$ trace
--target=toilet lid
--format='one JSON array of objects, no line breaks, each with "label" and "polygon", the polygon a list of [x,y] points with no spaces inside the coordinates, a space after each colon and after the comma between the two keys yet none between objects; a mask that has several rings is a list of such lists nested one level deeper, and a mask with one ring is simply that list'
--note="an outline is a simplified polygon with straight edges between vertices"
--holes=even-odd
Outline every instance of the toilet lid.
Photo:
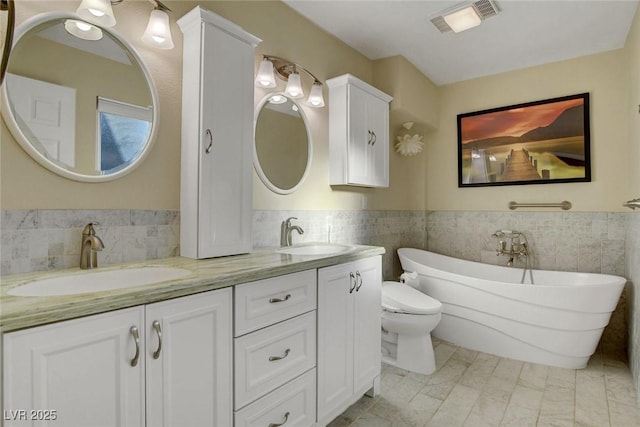
[{"label": "toilet lid", "polygon": [[382,283],[382,307],[389,311],[411,314],[435,314],[441,312],[442,304],[437,300],[403,283],[388,281]]}]

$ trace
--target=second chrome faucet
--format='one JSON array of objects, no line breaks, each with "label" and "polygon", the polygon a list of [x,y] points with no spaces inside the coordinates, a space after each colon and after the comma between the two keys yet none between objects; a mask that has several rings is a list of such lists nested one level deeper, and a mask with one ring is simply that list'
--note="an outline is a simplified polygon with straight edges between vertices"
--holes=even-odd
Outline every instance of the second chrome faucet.
[{"label": "second chrome faucet", "polygon": [[291,224],[291,220],[296,220],[299,218],[294,217],[290,217],[281,223],[281,233],[280,246],[292,246],[292,232],[293,230],[297,231],[300,235],[304,235],[304,230],[300,226]]}]

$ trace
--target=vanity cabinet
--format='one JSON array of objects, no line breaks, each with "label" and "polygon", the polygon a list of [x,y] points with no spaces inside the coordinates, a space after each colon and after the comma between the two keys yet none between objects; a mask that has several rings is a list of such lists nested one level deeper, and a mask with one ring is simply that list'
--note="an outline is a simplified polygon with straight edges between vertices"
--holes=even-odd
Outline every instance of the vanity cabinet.
[{"label": "vanity cabinet", "polygon": [[370,187],[389,187],[389,103],[392,97],[349,74],[326,80],[329,91],[329,113],[330,185],[352,185]]},{"label": "vanity cabinet", "polygon": [[371,389],[377,392],[381,367],[381,288],[382,282],[381,255],[359,261],[318,269],[318,356],[317,365],[318,381],[317,396],[318,426],[324,426]]},{"label": "vanity cabinet", "polygon": [[231,350],[232,322],[232,292],[229,288],[52,324],[4,334],[3,341],[3,385],[5,426],[24,425],[24,419],[33,421],[35,416],[49,417],[50,423],[67,427],[112,426],[232,426],[232,377],[229,368],[232,362]]},{"label": "vanity cabinet", "polygon": [[235,427],[277,425],[314,426],[316,419],[316,287],[316,270],[314,269],[235,286],[234,311],[236,336],[234,343]]},{"label": "vanity cabinet", "polygon": [[261,40],[246,32],[235,24],[207,10],[197,7],[178,20],[183,36],[182,134],[181,153],[181,208],[180,247],[182,256],[199,259],[251,252],[252,193],[252,171],[254,100],[253,84],[254,64],[254,48]]}]

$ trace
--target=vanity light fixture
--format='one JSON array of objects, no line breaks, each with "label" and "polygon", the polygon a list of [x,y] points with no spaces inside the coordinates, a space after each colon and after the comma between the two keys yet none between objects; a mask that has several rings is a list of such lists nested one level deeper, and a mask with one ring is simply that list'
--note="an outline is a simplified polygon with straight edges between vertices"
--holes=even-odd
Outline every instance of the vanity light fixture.
[{"label": "vanity light fixture", "polygon": [[[174,46],[172,39],[168,14],[171,10],[159,0],[147,0],[155,6],[151,12],[147,26],[142,38],[144,42],[153,47],[160,49],[172,49]],[[107,27],[111,27],[115,26],[116,22],[112,7],[123,2],[125,0],[82,0],[82,1],[76,12],[80,18],[91,24]],[[65,23],[65,27],[69,33],[81,38],[88,40],[97,40],[96,33],[93,29],[81,28],[79,24],[74,25]],[[97,30],[100,31],[98,27],[93,27]]]},{"label": "vanity light fixture", "polygon": [[302,87],[301,77],[299,72],[303,72],[313,79],[313,84],[311,88],[310,94],[306,102],[307,105],[314,108],[320,108],[325,106],[322,90],[323,85],[321,81],[305,68],[284,58],[268,55],[263,55],[255,81],[256,86],[262,88],[272,88],[276,87],[275,76],[288,83],[284,91],[290,98],[296,99],[304,97],[304,91]]},{"label": "vanity light fixture", "polygon": [[472,2],[466,2],[458,4],[439,13],[440,14],[429,20],[443,33],[452,31],[458,33],[477,26],[488,18],[498,14],[499,8],[493,0],[479,0]]}]

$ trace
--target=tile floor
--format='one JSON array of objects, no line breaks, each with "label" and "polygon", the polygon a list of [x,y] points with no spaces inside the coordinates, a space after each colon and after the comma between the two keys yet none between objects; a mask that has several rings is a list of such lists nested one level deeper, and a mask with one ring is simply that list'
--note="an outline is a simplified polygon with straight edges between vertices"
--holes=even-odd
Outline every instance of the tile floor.
[{"label": "tile floor", "polygon": [[630,372],[625,362],[613,359],[596,352],[585,369],[575,370],[556,368],[503,358],[462,348],[434,339],[437,371],[429,376],[417,374],[383,364],[380,395],[374,398],[364,397],[331,423],[328,427],[383,427],[428,426],[447,427],[524,426],[640,427],[640,412]]}]

